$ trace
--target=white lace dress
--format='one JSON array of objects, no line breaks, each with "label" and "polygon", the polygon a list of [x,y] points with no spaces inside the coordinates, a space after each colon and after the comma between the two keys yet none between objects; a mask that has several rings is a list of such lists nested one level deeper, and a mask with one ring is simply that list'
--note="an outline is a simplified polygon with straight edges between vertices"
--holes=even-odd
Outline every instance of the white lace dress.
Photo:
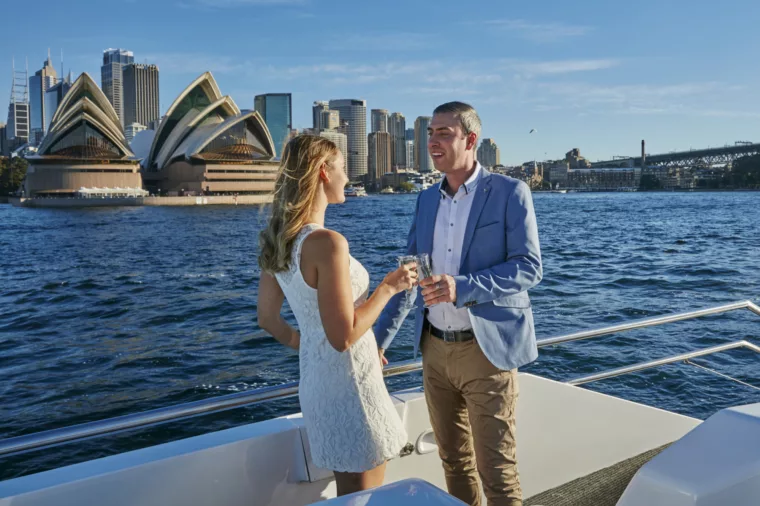
[{"label": "white lace dress", "polygon": [[[399,453],[408,440],[405,429],[385,386],[375,338],[371,328],[343,354],[337,351],[329,344],[321,321],[316,290],[307,285],[300,271],[301,247],[305,238],[320,225],[311,224],[304,227],[295,241],[289,271],[275,274],[297,320],[300,333],[300,382],[299,397],[313,460],[317,466],[339,472],[363,472],[374,468]],[[366,301],[369,287],[369,275],[361,264],[351,256],[349,267],[355,307]]]}]

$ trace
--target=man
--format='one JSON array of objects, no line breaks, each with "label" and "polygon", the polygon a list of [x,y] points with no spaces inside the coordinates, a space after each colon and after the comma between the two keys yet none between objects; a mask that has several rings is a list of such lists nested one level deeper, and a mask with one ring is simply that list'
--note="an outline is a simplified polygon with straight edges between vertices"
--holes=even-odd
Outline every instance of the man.
[{"label": "man", "polygon": [[[428,149],[436,169],[444,174],[442,181],[419,194],[415,215],[408,239],[408,254],[428,253],[431,257],[433,276],[420,282],[421,296],[416,298],[415,356],[419,348],[422,352],[424,388],[432,426],[438,444],[449,493],[473,506],[481,505],[478,475],[482,483],[488,506],[522,505],[522,496],[516,462],[515,429],[515,407],[518,394],[517,368],[538,358],[528,290],[540,282],[542,270],[536,221],[529,187],[521,181],[486,171],[474,158],[482,125],[476,111],[469,105],[451,101],[436,108],[429,129]],[[374,328],[382,357],[411,307],[404,305],[404,293],[392,298]]]}]

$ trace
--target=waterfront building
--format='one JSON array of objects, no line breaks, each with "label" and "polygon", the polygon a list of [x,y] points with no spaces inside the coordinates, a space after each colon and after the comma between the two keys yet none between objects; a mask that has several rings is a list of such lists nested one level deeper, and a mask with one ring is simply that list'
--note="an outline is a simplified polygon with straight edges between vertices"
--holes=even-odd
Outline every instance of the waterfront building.
[{"label": "waterfront building", "polygon": [[428,151],[428,139],[429,137],[428,130],[432,117],[426,116],[421,116],[416,119],[414,128],[415,134],[415,168],[418,172],[423,173],[431,172],[434,167],[432,159]]},{"label": "waterfront building", "polygon": [[243,113],[229,96],[223,96],[211,73],[206,72],[194,80],[172,103],[156,131],[147,157],[143,162],[145,169],[144,177],[146,186],[152,193],[169,194],[187,193],[222,194],[268,194],[273,191],[277,168],[275,144],[263,118],[257,110]]},{"label": "waterfront building", "polygon": [[340,130],[347,134],[348,142],[348,172],[350,180],[358,180],[364,178],[368,171],[368,152],[367,119],[366,101],[354,99],[329,100],[329,108],[339,112],[341,124]]},{"label": "waterfront building", "polygon": [[48,131],[35,155],[27,157],[29,164],[23,194],[28,197],[53,196],[75,196],[81,188],[124,188],[141,189],[142,185],[139,162],[130,149],[121,127],[118,116],[107,98],[90,76],[84,73],[74,82],[55,112]]},{"label": "waterfront building", "polygon": [[369,160],[368,161],[368,179],[371,186],[376,190],[380,190],[384,174],[392,172],[392,162],[391,139],[389,132],[374,132],[369,134],[368,139]]},{"label": "waterfront building", "polygon": [[47,91],[57,83],[57,74],[53,66],[49,52],[48,57],[41,69],[35,72],[35,75],[29,78],[30,135],[32,144],[38,145],[41,141],[46,131],[47,124],[45,120],[46,115],[45,102],[45,96]]},{"label": "waterfront building", "polygon": [[116,112],[121,125],[124,126],[123,78],[123,67],[130,64],[134,63],[134,54],[130,51],[119,49],[106,49],[103,54],[103,64],[101,67],[101,80],[102,90]]},{"label": "waterfront building", "polygon": [[500,150],[494,141],[489,138],[484,138],[482,141],[480,146],[477,151],[477,159],[483,167],[489,168],[500,165]]},{"label": "waterfront building", "polygon": [[371,132],[389,132],[388,128],[389,114],[387,110],[383,109],[371,109]]},{"label": "waterfront building", "polygon": [[135,136],[140,132],[147,130],[147,126],[143,125],[139,123],[130,123],[125,128],[125,137],[128,143],[132,144],[131,143]]},{"label": "waterfront building", "polygon": [[317,134],[320,136],[328,139],[334,142],[343,155],[346,163],[343,167],[348,177],[348,143],[346,134],[339,132],[335,130],[322,130]]},{"label": "waterfront building", "polygon": [[407,167],[407,154],[405,137],[406,129],[406,124],[404,115],[398,112],[390,114],[388,130],[391,136],[392,166],[394,171],[398,171]]},{"label": "waterfront building", "polygon": [[406,154],[406,169],[413,169],[415,165],[415,147],[414,140],[405,140]]},{"label": "waterfront building", "polygon": [[160,118],[159,101],[159,68],[155,65],[131,63],[122,68],[123,88],[124,125],[138,124],[147,126],[152,122]]},{"label": "waterfront building", "polygon": [[313,124],[313,129],[318,131],[325,128],[322,123],[322,119],[321,113],[330,109],[328,101],[315,101],[312,106]]},{"label": "waterfront building", "polygon": [[64,97],[71,87],[71,77],[70,75],[60,80],[54,85],[46,91],[44,101],[44,114],[45,112],[44,129],[47,132],[52,122],[53,117]]},{"label": "waterfront building", "polygon": [[290,93],[270,93],[256,96],[254,102],[254,108],[264,120],[274,143],[276,156],[281,156],[283,148],[291,137],[292,123],[292,97]]}]

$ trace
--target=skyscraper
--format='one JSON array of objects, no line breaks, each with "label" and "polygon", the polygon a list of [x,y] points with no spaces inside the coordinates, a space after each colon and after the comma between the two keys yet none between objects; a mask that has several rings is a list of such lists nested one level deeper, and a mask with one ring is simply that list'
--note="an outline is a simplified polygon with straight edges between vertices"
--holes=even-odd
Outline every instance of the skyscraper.
[{"label": "skyscraper", "polygon": [[40,143],[46,131],[46,124],[45,97],[46,91],[57,83],[57,74],[53,66],[49,52],[48,57],[41,69],[35,72],[35,75],[29,78],[31,140],[34,144]]},{"label": "skyscraper", "polygon": [[388,127],[388,131],[391,137],[392,161],[392,166],[394,171],[401,169],[406,168],[406,143],[405,139],[406,127],[405,117],[400,112],[395,112],[390,115]]},{"label": "skyscraper", "polygon": [[415,168],[415,147],[414,140],[405,140],[406,154],[406,168],[411,169]]},{"label": "skyscraper", "polygon": [[130,64],[134,63],[134,54],[130,51],[119,49],[109,49],[103,52],[103,64],[101,68],[101,88],[112,105],[123,127],[125,123],[124,118],[123,85],[123,67]]},{"label": "skyscraper", "polygon": [[159,103],[159,70],[156,65],[140,64],[133,63],[124,66],[122,70],[123,80],[123,102],[124,114],[123,119],[124,125],[131,125],[136,123],[147,127],[152,121],[160,118]]},{"label": "skyscraper", "polygon": [[322,120],[321,113],[330,109],[328,101],[315,101],[312,106],[313,118],[313,128],[316,130],[320,130],[325,127],[323,127],[321,122]]},{"label": "skyscraper", "polygon": [[342,127],[345,121],[347,124],[348,148],[349,154],[348,159],[349,179],[359,179],[367,174],[368,161],[367,158],[368,149],[367,142],[367,113],[365,100],[349,99],[329,100],[329,108],[339,112]]},{"label": "skyscraper", "polygon": [[372,132],[388,132],[388,123],[389,115],[387,110],[383,109],[371,109],[371,118]]},{"label": "skyscraper", "polygon": [[44,128],[46,133],[50,125],[57,109],[63,98],[69,90],[71,86],[71,77],[70,75],[65,78],[63,78],[56,84],[47,90],[45,94],[44,105],[45,116],[44,123]]},{"label": "skyscraper", "polygon": [[416,119],[414,131],[415,131],[415,169],[422,173],[427,172],[431,172],[433,168],[433,163],[428,151],[428,130],[432,117],[421,116]]},{"label": "skyscraper", "polygon": [[128,143],[131,143],[136,135],[140,132],[148,129],[147,126],[139,123],[130,123],[125,128],[125,137]]},{"label": "skyscraper", "polygon": [[0,156],[9,156],[6,152],[6,142],[7,144],[6,135],[6,124],[1,122],[0,123]]},{"label": "skyscraper", "polygon": [[334,130],[340,127],[340,116],[338,111],[329,109],[321,111],[320,116],[320,129],[325,130]]},{"label": "skyscraper", "polygon": [[292,126],[292,97],[290,93],[269,93],[256,96],[254,102],[254,108],[263,118],[271,134],[275,147],[277,157],[281,157],[283,149],[290,137]]},{"label": "skyscraper", "polygon": [[414,141],[415,137],[415,130],[412,126],[411,128],[407,128],[406,131],[405,140],[410,141],[408,140]]},{"label": "skyscraper", "polygon": [[484,138],[479,146],[477,153],[477,158],[482,166],[489,168],[500,164],[500,150],[494,141],[489,138]]},{"label": "skyscraper", "polygon": [[318,135],[328,139],[334,142],[343,155],[346,163],[344,170],[346,171],[346,175],[348,175],[348,156],[347,137],[346,135],[335,130],[328,130],[322,129]]},{"label": "skyscraper", "polygon": [[28,67],[23,71],[15,71],[15,63],[12,63],[12,87],[6,127],[6,151],[10,152],[21,146],[29,141],[30,129],[28,74]]},{"label": "skyscraper", "polygon": [[374,132],[369,134],[368,139],[369,161],[368,174],[371,185],[377,190],[381,189],[382,179],[384,174],[391,172],[392,164],[391,138],[389,132]]}]

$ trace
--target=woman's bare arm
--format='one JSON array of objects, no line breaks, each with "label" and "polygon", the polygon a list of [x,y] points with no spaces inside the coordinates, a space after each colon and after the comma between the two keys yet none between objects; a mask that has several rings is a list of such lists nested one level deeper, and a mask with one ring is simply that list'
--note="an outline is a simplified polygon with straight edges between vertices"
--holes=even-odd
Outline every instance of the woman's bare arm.
[{"label": "woman's bare arm", "polygon": [[281,312],[284,299],[284,294],[275,277],[266,272],[262,272],[260,278],[257,305],[258,326],[272,334],[275,339],[286,346],[291,348],[298,349],[300,344],[300,336],[298,332],[283,319]]},{"label": "woman's bare arm", "polygon": [[345,351],[370,329],[386,304],[395,293],[413,285],[416,275],[411,267],[401,268],[387,276],[384,280],[364,303],[355,309],[349,269],[349,248],[346,239],[339,233],[326,229],[313,232],[305,241],[303,254],[308,258],[308,263],[316,266],[317,280],[316,286],[321,319],[329,343],[339,352]]}]

